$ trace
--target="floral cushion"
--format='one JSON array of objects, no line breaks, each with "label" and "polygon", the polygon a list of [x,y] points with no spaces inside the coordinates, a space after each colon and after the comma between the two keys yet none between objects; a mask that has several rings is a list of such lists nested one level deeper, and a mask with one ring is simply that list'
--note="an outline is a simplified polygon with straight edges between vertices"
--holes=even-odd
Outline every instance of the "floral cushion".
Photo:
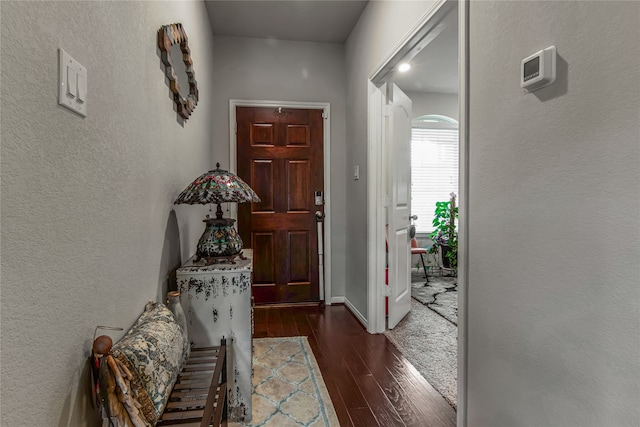
[{"label": "floral cushion", "polygon": [[155,425],[165,407],[178,375],[187,356],[187,349],[184,345],[185,339],[182,328],[177,324],[174,315],[162,303],[154,303],[148,305],[145,311],[121,340],[112,347],[111,354],[125,365],[132,373],[132,388],[140,405],[140,410],[146,419],[151,425]]}]

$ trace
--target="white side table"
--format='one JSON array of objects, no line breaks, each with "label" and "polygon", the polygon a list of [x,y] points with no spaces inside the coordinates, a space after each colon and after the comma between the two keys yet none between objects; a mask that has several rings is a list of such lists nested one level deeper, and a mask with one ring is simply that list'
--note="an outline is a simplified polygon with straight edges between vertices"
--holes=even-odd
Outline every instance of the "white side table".
[{"label": "white side table", "polygon": [[232,340],[232,352],[229,356],[233,363],[233,372],[228,375],[229,420],[234,421],[250,421],[252,411],[252,311],[251,298],[252,250],[243,250],[246,260],[237,260],[235,264],[225,263],[205,266],[204,260],[194,263],[195,255],[177,270],[177,285],[181,295],[181,301],[188,323],[188,332],[192,346],[202,347],[219,345],[222,337]]}]

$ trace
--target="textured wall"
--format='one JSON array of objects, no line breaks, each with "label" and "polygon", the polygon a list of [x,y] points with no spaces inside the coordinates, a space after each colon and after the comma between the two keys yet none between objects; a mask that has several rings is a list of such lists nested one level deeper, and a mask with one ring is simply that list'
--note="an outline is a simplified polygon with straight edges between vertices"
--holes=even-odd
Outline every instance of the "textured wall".
[{"label": "textured wall", "polygon": [[[172,201],[188,182],[211,166],[213,42],[206,12],[201,2],[1,2],[2,59],[1,242],[2,300],[1,426],[68,425],[97,425],[90,403],[87,358],[96,325],[130,326],[149,299],[160,299],[166,290],[168,273],[193,251],[202,228],[203,207],[172,207]],[[156,33],[160,25],[182,21],[188,34],[201,98],[192,118],[183,126],[178,122],[156,49]],[[59,46],[88,68],[88,117],[82,118],[57,105],[58,52]]]},{"label": "textured wall", "polygon": [[[470,9],[470,157],[468,347],[468,410],[469,426],[636,426],[640,424],[640,341],[637,336],[640,324],[640,101],[640,2],[472,2]],[[520,59],[552,44],[559,50],[558,78],[554,85],[525,96],[519,87]]]},{"label": "textured wall", "polygon": [[[347,120],[346,185],[346,206],[347,216],[346,251],[348,255],[345,297],[363,316],[367,317],[367,197],[368,170],[367,165],[367,124],[368,101],[367,86],[369,77],[429,8],[433,1],[370,1],[346,43],[348,98]],[[356,181],[351,178],[354,165],[360,165],[360,179]]]},{"label": "textured wall", "polygon": [[345,121],[346,87],[344,49],[344,44],[299,42],[263,39],[215,36],[216,67],[214,77],[214,147],[216,156],[224,165],[229,163],[229,99],[236,99],[308,102],[330,102],[331,147],[331,241],[332,297],[344,296],[345,272],[345,230],[346,226],[345,197]]}]

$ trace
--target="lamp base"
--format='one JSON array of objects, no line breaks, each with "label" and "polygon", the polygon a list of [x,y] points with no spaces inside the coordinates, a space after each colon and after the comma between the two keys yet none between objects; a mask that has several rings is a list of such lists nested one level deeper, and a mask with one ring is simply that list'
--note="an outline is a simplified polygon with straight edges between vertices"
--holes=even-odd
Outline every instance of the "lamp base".
[{"label": "lamp base", "polygon": [[202,221],[206,223],[205,230],[200,239],[197,246],[196,256],[196,262],[204,258],[208,265],[218,262],[229,262],[234,263],[235,258],[239,256],[243,260],[241,252],[243,245],[241,238],[233,227],[235,220],[223,218],[207,218]]},{"label": "lamp base", "polygon": [[239,254],[228,256],[205,257],[201,257],[197,255],[193,262],[199,262],[200,260],[204,260],[206,266],[221,263],[225,263],[236,264],[236,258],[239,258],[241,260],[246,260],[246,258],[241,251]]}]

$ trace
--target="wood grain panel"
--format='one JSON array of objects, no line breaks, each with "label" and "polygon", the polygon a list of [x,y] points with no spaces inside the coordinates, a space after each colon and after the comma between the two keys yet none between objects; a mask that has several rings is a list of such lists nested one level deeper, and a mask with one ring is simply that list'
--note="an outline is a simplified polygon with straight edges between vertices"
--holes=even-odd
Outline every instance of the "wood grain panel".
[{"label": "wood grain panel", "polygon": [[286,146],[303,146],[308,147],[310,143],[310,139],[309,136],[310,134],[308,125],[296,124],[289,124],[286,128]]},{"label": "wood grain panel", "polygon": [[310,281],[310,243],[309,245],[310,237],[308,231],[295,231],[289,233],[288,246],[289,244],[289,261],[290,271],[288,284],[308,284]]},{"label": "wood grain panel", "polygon": [[253,260],[254,266],[253,281],[253,285],[268,285],[275,286],[276,281],[275,246],[275,237],[273,232],[253,232],[251,236],[251,240],[253,251]]},{"label": "wood grain panel", "polygon": [[274,146],[274,123],[252,123],[250,129],[250,142],[252,146]]},{"label": "wood grain panel", "polygon": [[310,186],[311,168],[308,160],[292,160],[287,162],[287,173],[288,213],[294,212],[307,213],[311,212],[311,207],[313,196]]},{"label": "wood grain panel", "polygon": [[275,208],[274,193],[274,164],[273,160],[261,160],[257,159],[251,161],[251,176],[252,188],[260,198],[262,202],[256,203],[251,203],[251,209],[252,213],[269,212],[274,212]]}]

